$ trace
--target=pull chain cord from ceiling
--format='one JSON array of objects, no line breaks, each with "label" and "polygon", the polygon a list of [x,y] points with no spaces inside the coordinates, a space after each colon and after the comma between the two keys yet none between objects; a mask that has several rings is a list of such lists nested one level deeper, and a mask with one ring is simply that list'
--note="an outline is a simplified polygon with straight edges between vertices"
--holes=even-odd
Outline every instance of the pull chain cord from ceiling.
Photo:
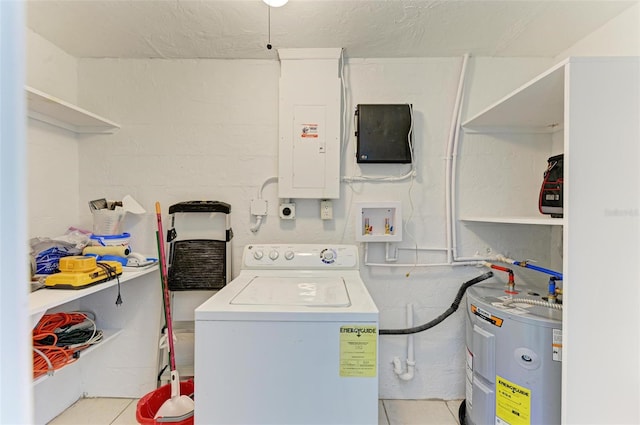
[{"label": "pull chain cord from ceiling", "polygon": [[271,27],[271,21],[270,16],[271,6],[268,6],[268,41],[266,46],[268,50],[270,50],[272,49],[272,45],[270,41]]}]

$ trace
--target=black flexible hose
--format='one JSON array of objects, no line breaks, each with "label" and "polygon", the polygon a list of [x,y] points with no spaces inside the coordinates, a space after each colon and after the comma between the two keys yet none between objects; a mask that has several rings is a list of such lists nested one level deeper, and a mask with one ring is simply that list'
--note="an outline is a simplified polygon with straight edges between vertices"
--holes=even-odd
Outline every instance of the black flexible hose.
[{"label": "black flexible hose", "polygon": [[459,289],[455,299],[451,306],[442,314],[429,322],[419,326],[405,329],[379,329],[379,335],[401,335],[417,333],[431,328],[440,323],[457,310],[462,299],[466,291],[469,287],[492,277],[494,273],[490,271],[486,273],[464,283],[463,283]]}]

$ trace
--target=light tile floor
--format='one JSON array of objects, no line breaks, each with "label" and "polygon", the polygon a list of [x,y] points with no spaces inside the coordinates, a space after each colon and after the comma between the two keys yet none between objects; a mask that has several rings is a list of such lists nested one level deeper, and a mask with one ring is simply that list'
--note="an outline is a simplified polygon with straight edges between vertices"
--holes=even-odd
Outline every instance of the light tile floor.
[{"label": "light tile floor", "polygon": [[[379,425],[458,425],[458,409],[461,401],[423,400],[379,400]],[[85,398],[78,401],[49,423],[49,425],[133,425],[137,424],[135,415],[137,404],[137,399],[107,398]]]},{"label": "light tile floor", "polygon": [[113,398],[84,398],[79,400],[50,422],[50,425],[114,425],[137,425],[136,416],[137,399]]}]

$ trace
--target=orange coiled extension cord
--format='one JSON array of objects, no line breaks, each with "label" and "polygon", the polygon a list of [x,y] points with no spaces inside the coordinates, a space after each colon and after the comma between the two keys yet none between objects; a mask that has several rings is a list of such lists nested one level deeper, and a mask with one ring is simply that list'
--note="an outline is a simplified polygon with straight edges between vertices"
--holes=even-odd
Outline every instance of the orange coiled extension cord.
[{"label": "orange coiled extension cord", "polygon": [[64,326],[78,324],[84,322],[87,318],[87,314],[74,312],[75,313],[61,313],[45,314],[33,330],[33,372],[34,378],[50,373],[67,365],[77,360],[74,354],[87,346],[81,347],[69,348],[56,346],[58,339],[55,330]]}]

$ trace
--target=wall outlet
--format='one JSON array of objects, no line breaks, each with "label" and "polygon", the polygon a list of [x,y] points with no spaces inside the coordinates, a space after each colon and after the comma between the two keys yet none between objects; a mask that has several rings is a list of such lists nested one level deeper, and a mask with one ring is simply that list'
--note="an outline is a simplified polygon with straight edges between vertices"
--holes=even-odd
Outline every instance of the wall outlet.
[{"label": "wall outlet", "polygon": [[322,200],[320,203],[320,216],[322,220],[332,220],[333,218],[333,210],[332,201],[330,200]]},{"label": "wall outlet", "polygon": [[279,209],[279,214],[281,219],[295,219],[295,203],[281,203]]}]

